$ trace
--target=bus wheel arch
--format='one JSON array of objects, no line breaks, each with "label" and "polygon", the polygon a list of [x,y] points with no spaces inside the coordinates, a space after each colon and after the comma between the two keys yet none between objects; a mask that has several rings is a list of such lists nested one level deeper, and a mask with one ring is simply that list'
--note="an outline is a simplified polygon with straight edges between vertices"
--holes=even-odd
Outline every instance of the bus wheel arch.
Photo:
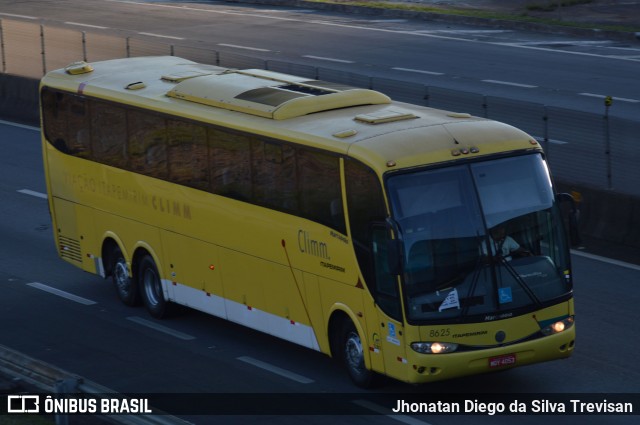
[{"label": "bus wheel arch", "polygon": [[356,325],[357,321],[352,318],[349,314],[342,310],[336,310],[331,315],[329,323],[329,334],[331,353],[332,357],[341,363],[346,369],[353,382],[358,386],[364,388],[371,388],[375,383],[377,374],[370,369],[370,362],[366,340],[362,329]]},{"label": "bus wheel arch", "polygon": [[125,305],[132,306],[136,306],[140,304],[140,297],[136,279],[131,276],[129,272],[129,267],[124,253],[117,241],[113,237],[108,237],[103,240],[102,251],[103,265],[105,269],[105,277],[110,276],[118,297]]},{"label": "bus wheel arch", "polygon": [[139,295],[142,302],[152,317],[160,319],[168,315],[170,303],[165,297],[161,276],[156,258],[145,247],[139,247],[134,254],[132,265],[133,278],[136,280],[139,291]]}]

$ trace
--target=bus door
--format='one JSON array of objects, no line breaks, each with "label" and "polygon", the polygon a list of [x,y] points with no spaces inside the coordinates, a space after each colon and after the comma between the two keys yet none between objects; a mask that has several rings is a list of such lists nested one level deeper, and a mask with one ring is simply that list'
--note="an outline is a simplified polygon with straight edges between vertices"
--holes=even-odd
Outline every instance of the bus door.
[{"label": "bus door", "polygon": [[374,299],[374,304],[366,303],[366,317],[372,319],[368,321],[370,357],[374,368],[384,365],[384,372],[388,375],[404,380],[407,375],[406,345],[399,287],[397,267],[394,263],[400,261],[399,254],[395,248],[395,241],[391,239],[389,228],[386,224],[377,224],[372,227],[371,242],[371,271],[368,284]]}]

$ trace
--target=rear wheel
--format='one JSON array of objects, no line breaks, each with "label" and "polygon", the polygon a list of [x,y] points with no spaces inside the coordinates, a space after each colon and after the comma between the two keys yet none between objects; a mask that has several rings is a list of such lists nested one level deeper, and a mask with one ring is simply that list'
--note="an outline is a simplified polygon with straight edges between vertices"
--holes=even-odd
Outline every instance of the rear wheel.
[{"label": "rear wheel", "polygon": [[361,339],[353,323],[349,320],[345,320],[342,330],[340,347],[342,354],[342,358],[350,377],[357,386],[364,388],[369,388],[374,385],[376,374],[370,370],[366,368],[364,356],[364,351]]},{"label": "rear wheel", "polygon": [[118,296],[123,303],[129,306],[133,306],[138,305],[140,300],[137,282],[129,276],[129,271],[127,263],[119,247],[115,247],[112,252],[110,257],[111,263],[110,267],[112,280]]},{"label": "rear wheel", "polygon": [[162,287],[161,279],[154,261],[149,255],[145,255],[141,260],[138,267],[138,274],[137,278],[140,289],[140,294],[143,302],[146,308],[151,315],[156,318],[161,318],[166,316],[168,312],[169,302],[165,300]]}]

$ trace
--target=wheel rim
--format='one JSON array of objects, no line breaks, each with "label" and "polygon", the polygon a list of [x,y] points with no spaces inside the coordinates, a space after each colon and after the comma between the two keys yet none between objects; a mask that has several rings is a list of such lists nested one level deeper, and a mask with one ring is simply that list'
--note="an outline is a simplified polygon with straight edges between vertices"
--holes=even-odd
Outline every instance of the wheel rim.
[{"label": "wheel rim", "polygon": [[120,293],[124,294],[128,294],[131,289],[131,282],[129,278],[128,271],[126,263],[122,258],[115,264],[114,273],[114,278],[117,289]]},{"label": "wheel rim", "polygon": [[161,287],[160,282],[157,275],[154,270],[148,268],[145,270],[143,278],[143,285],[148,302],[153,306],[157,306],[160,302],[161,296]]},{"label": "wheel rim", "polygon": [[359,375],[361,374],[364,368],[364,358],[362,346],[361,341],[359,335],[355,332],[350,332],[347,337],[345,344],[345,357],[347,366],[350,370]]}]

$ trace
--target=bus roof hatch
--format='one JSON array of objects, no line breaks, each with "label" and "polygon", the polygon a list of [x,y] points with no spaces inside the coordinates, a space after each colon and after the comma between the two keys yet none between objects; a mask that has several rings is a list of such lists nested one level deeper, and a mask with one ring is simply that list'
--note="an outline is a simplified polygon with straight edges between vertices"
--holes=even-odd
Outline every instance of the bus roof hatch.
[{"label": "bus roof hatch", "polygon": [[329,110],[355,106],[390,103],[390,98],[384,94],[371,90],[347,87],[315,80],[310,80],[263,70],[247,70],[243,71],[230,71],[222,74],[198,76],[180,81],[166,96],[192,102],[278,120],[286,119]]}]

